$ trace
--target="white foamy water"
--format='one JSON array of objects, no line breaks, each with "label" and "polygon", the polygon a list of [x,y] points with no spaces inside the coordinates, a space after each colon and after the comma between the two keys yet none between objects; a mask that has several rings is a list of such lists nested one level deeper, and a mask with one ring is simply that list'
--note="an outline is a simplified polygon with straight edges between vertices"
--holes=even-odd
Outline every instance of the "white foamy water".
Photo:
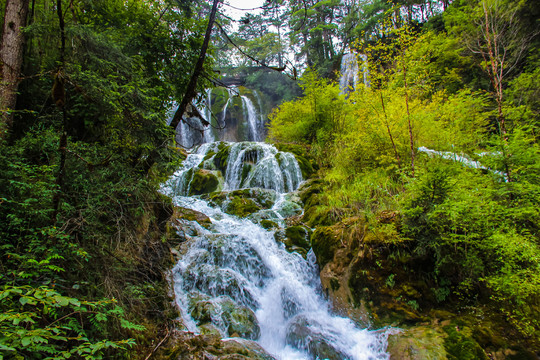
[{"label": "white foamy water", "polygon": [[[189,192],[189,177],[185,176],[191,168],[199,166],[208,151],[216,151],[217,144],[205,144],[195,153],[188,156],[184,165],[164,187],[163,191],[172,197],[176,205],[198,211],[208,216],[213,224],[205,228],[194,222],[186,222],[187,247],[173,271],[175,295],[185,321],[190,331],[199,332],[203,323],[209,323],[225,337],[239,335],[255,340],[269,353],[277,359],[290,360],[304,360],[320,358],[360,360],[365,359],[387,359],[385,333],[361,328],[349,319],[332,314],[328,301],[323,296],[314,255],[311,250],[306,259],[296,253],[288,253],[282,244],[275,240],[273,231],[266,230],[255,222],[256,216],[243,219],[223,213],[222,209],[200,198],[184,196]],[[229,190],[254,186],[264,187],[269,194],[276,194],[273,208],[262,211],[274,221],[283,225],[282,214],[290,196],[285,193],[296,189],[302,180],[300,170],[293,156],[279,152],[271,145],[256,143],[237,143],[231,145],[224,187]],[[243,163],[249,163],[251,171],[241,181]],[[247,317],[252,326],[246,330],[242,325]]]}]

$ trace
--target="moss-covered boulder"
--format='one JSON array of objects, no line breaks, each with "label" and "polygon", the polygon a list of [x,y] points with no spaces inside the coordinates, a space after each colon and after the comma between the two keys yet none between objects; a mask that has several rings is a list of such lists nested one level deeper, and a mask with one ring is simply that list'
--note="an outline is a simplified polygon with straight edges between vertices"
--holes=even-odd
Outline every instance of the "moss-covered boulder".
[{"label": "moss-covered boulder", "polygon": [[205,326],[211,330],[210,323],[216,328],[221,330],[224,335],[232,337],[232,336],[250,339],[257,339],[260,333],[260,329],[254,313],[247,307],[236,304],[233,300],[226,296],[222,296],[215,298],[211,298],[203,294],[196,294],[190,298],[188,309],[189,313],[198,326]]},{"label": "moss-covered boulder", "polygon": [[316,229],[313,233],[311,237],[312,248],[316,256],[318,265],[322,269],[326,264],[332,260],[337,249],[342,245],[339,234],[334,227],[326,226],[321,226]]},{"label": "moss-covered boulder", "polygon": [[258,205],[253,199],[247,198],[235,197],[226,205],[225,211],[229,214],[234,215],[240,217],[246,217],[262,209]]},{"label": "moss-covered boulder", "polygon": [[304,226],[300,225],[290,226],[285,229],[281,229],[275,232],[274,235],[275,240],[284,244],[287,251],[299,253],[301,255],[306,259],[308,251],[311,247],[311,241],[310,241],[312,230]]},{"label": "moss-covered boulder", "polygon": [[213,162],[216,168],[221,171],[224,176],[226,175],[226,171],[228,163],[228,160],[230,152],[230,145],[224,142],[220,142],[218,145],[218,150],[214,157],[213,158]]},{"label": "moss-covered boulder", "polygon": [[285,234],[287,241],[293,245],[307,249],[311,248],[311,243],[310,238],[312,233],[311,229],[305,226],[301,225],[292,226],[285,229]]},{"label": "moss-covered boulder", "polygon": [[210,218],[206,215],[202,213],[195,210],[190,209],[181,207],[175,207],[172,219],[177,219],[191,221],[195,221],[205,228],[209,227],[212,224]]},{"label": "moss-covered boulder", "polygon": [[214,192],[218,189],[219,184],[219,180],[217,175],[213,172],[209,170],[203,169],[198,169],[193,175],[192,179],[190,183],[189,195],[199,195]]},{"label": "moss-covered boulder", "polygon": [[265,351],[260,345],[253,341],[239,338],[229,339],[223,339],[219,336],[215,334],[204,334],[198,335],[187,332],[177,333],[173,340],[174,343],[170,345],[170,349],[164,356],[165,359],[172,360],[199,360],[204,359],[227,360],[275,360],[272,356]]},{"label": "moss-covered boulder", "polygon": [[[226,192],[218,192],[205,195],[203,198],[210,200],[210,203],[216,206],[220,206],[223,211],[229,214],[245,218],[261,210],[266,210],[272,208],[277,198],[276,191],[258,188],[254,188],[252,189],[242,189]],[[262,216],[259,220],[263,220]]]},{"label": "moss-covered boulder", "polygon": [[438,331],[428,326],[420,326],[411,329],[399,331],[398,333],[389,336],[387,351],[390,355],[390,360],[444,360],[449,359],[445,347],[445,340],[447,336],[444,332]]},{"label": "moss-covered boulder", "polygon": [[279,228],[279,225],[275,222],[271,220],[265,219],[263,220],[261,220],[260,224],[263,228],[268,230],[269,229],[275,229]]}]

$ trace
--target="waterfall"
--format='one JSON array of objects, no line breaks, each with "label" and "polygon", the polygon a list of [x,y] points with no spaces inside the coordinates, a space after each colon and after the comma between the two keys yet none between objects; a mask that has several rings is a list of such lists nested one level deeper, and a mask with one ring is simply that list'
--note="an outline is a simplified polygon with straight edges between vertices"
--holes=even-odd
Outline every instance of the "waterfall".
[{"label": "waterfall", "polygon": [[341,66],[340,88],[343,93],[347,93],[353,90],[358,88],[359,80],[359,73],[360,71],[358,62],[358,58],[362,59],[362,63],[363,83],[366,87],[369,87],[369,70],[367,64],[367,55],[363,54],[348,53],[343,55]]},{"label": "waterfall", "polygon": [[[182,146],[190,148],[199,144],[219,141],[263,141],[266,135],[265,125],[266,115],[263,111],[261,98],[258,91],[232,87],[226,88],[207,89],[204,100],[194,105],[202,116],[211,126],[203,126],[200,119],[194,118],[184,119],[177,128],[177,140]],[[257,106],[253,103],[255,99]]]},{"label": "waterfall", "polygon": [[[218,333],[225,338],[242,338],[258,342],[273,358],[282,360],[343,359],[387,359],[385,333],[360,328],[349,319],[332,314],[329,304],[322,293],[315,257],[311,250],[305,258],[294,252],[288,252],[282,243],[276,241],[273,230],[267,230],[260,225],[266,220],[282,227],[286,226],[284,219],[302,213],[301,204],[294,192],[303,180],[298,163],[292,154],[278,151],[273,145],[254,142],[227,143],[217,142],[202,145],[188,156],[182,166],[163,187],[162,191],[172,197],[175,205],[207,215],[210,221],[204,226],[196,222],[183,219],[182,233],[186,240],[179,252],[179,260],[173,270],[174,292],[187,330],[196,333]],[[225,191],[188,197],[196,171],[224,175],[220,187]],[[254,206],[248,215],[234,216],[229,214],[237,204]]]},{"label": "waterfall", "polygon": [[249,127],[248,141],[263,141],[262,136],[264,133],[264,121],[261,114],[259,117],[252,101],[246,96],[241,96],[243,106],[244,110],[244,118],[247,122]]},{"label": "waterfall", "polygon": [[[212,116],[211,108],[212,90],[210,87],[209,89],[207,89],[204,109],[203,113],[204,113],[205,120],[210,124],[214,124]],[[213,128],[209,127],[204,133],[204,143],[213,142],[216,140],[213,132]]]}]

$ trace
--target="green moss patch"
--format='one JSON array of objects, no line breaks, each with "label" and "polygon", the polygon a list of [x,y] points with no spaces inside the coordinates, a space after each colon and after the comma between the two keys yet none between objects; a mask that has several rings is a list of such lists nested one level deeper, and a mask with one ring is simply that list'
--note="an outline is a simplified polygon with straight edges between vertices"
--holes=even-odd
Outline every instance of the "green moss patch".
[{"label": "green moss patch", "polygon": [[203,169],[198,169],[194,174],[190,184],[189,195],[198,195],[213,192],[217,190],[219,185],[219,180],[216,174],[211,171]]}]

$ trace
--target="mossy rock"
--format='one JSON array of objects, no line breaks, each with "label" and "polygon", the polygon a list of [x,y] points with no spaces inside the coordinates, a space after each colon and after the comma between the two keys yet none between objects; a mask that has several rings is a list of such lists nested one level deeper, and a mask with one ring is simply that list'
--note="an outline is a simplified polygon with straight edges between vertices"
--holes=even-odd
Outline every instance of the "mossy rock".
[{"label": "mossy rock", "polygon": [[257,339],[261,331],[254,313],[249,308],[237,304],[229,298],[224,296],[211,299],[203,295],[197,295],[190,299],[188,308],[191,316],[198,325],[203,325],[208,328],[210,324],[221,330],[228,336],[234,336],[252,339]]},{"label": "mossy rock", "polygon": [[269,229],[275,229],[279,228],[279,225],[275,222],[271,220],[265,219],[260,222],[261,227],[268,230]]},{"label": "mossy rock", "polygon": [[222,172],[224,176],[226,175],[226,171],[228,163],[228,160],[230,152],[230,147],[227,143],[222,142],[218,144],[218,151],[215,155],[213,159],[213,162],[216,168]]},{"label": "mossy rock", "polygon": [[198,335],[186,332],[180,332],[174,340],[175,343],[165,355],[167,360],[198,360],[205,359],[228,360],[275,360],[272,356],[265,351],[260,345],[253,341],[239,338],[229,339],[221,339],[221,337],[215,334],[204,334]]},{"label": "mossy rock", "polygon": [[311,247],[311,243],[310,238],[312,233],[311,229],[305,226],[298,225],[296,226],[292,226],[285,229],[285,233],[286,239],[290,241],[292,245],[298,246],[307,250]]},{"label": "mossy rock", "polygon": [[262,209],[261,207],[256,204],[254,200],[247,198],[242,198],[236,197],[231,200],[227,205],[225,211],[226,213],[240,217],[244,218]]},{"label": "mossy rock", "polygon": [[176,207],[174,210],[173,217],[190,221],[195,221],[202,226],[206,228],[212,224],[210,218],[206,215],[202,213],[195,210],[190,209],[181,207]]},{"label": "mossy rock", "polygon": [[275,360],[272,356],[265,351],[259,344],[253,341],[248,340],[239,338],[229,339],[223,341],[223,353],[225,354],[219,357],[220,360]]},{"label": "mossy rock", "polygon": [[426,326],[419,326],[407,330],[403,330],[398,333],[388,336],[388,342],[387,351],[390,355],[390,360],[445,360],[449,359],[445,348],[445,342],[446,334]]},{"label": "mossy rock", "polygon": [[305,183],[301,185],[298,191],[299,196],[303,203],[307,206],[313,206],[308,204],[308,201],[315,195],[323,192],[325,182],[321,179],[309,179]]},{"label": "mossy rock", "polygon": [[341,243],[340,239],[338,235],[333,227],[325,226],[321,226],[314,231],[311,237],[312,248],[316,256],[318,265],[321,269],[329,262],[334,258],[334,254],[336,250],[340,247]]},{"label": "mossy rock", "polygon": [[343,218],[347,210],[343,209],[330,207],[310,206],[305,212],[303,218],[303,222],[310,227],[323,226],[330,226],[339,223]]},{"label": "mossy rock", "polygon": [[219,185],[219,180],[217,175],[212,172],[208,170],[202,169],[198,169],[193,175],[190,185],[189,195],[199,195],[213,192],[217,190]]},{"label": "mossy rock", "polygon": [[446,351],[447,351],[449,360],[488,360],[488,358],[484,351],[474,338],[472,329],[466,326],[461,326],[457,323],[454,322],[449,325],[442,327],[448,336],[446,338],[444,344]]},{"label": "mossy rock", "polygon": [[239,197],[242,198],[248,198],[254,200],[261,208],[266,209],[270,209],[274,204],[277,198],[276,191],[259,188],[252,188],[248,189],[242,189],[231,191],[229,194],[229,198]]},{"label": "mossy rock", "polygon": [[207,335],[222,336],[218,328],[214,325],[210,323],[207,323],[199,326],[198,327],[200,331],[202,333],[200,334]]}]

